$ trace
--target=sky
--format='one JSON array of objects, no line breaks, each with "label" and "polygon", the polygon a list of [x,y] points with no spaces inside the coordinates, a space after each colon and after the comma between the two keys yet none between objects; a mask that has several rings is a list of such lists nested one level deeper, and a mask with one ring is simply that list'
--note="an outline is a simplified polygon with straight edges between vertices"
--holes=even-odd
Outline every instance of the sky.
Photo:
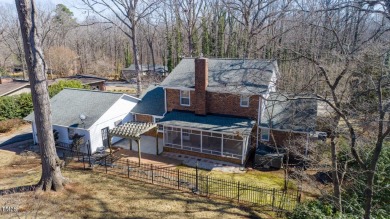
[{"label": "sky", "polygon": [[[77,4],[77,0],[35,0],[36,4],[39,4],[48,5],[53,8],[55,8],[55,5],[59,4],[63,4],[69,8],[74,14],[74,17],[78,19],[77,20],[81,21],[82,20],[86,17],[86,13],[81,9],[80,4]],[[0,5],[4,4],[8,4],[15,5],[15,0],[0,0]]]}]

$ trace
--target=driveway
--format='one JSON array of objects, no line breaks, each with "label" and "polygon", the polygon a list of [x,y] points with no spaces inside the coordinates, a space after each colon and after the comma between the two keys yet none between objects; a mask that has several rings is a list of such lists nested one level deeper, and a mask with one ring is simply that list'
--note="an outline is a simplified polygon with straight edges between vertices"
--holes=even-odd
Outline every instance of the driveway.
[{"label": "driveway", "polygon": [[32,140],[33,139],[32,130],[31,124],[25,124],[17,129],[17,130],[10,132],[11,133],[0,134],[0,147],[11,144],[28,140]]}]

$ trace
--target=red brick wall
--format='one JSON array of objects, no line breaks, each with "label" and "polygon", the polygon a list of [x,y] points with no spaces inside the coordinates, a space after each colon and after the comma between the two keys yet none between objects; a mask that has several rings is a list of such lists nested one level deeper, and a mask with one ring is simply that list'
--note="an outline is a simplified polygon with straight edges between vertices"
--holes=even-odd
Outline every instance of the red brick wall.
[{"label": "red brick wall", "polygon": [[[208,113],[230,115],[253,118],[257,118],[258,113],[259,95],[251,96],[250,99],[249,107],[240,107],[240,95],[221,93],[216,93],[206,92],[206,112]],[[172,89],[166,89],[167,101],[167,111],[178,110],[183,110],[188,111],[195,112],[195,91],[190,91],[190,99],[191,105],[187,107],[188,106],[180,106],[180,90]]]},{"label": "red brick wall", "polygon": [[142,122],[153,122],[153,116],[149,115],[135,114],[135,121]]},{"label": "red brick wall", "polygon": [[195,99],[196,97],[195,104],[195,113],[200,115],[204,115],[207,113],[206,108],[207,104],[206,97],[206,88],[208,85],[208,60],[204,58],[199,58],[195,60]]},{"label": "red brick wall", "polygon": [[249,107],[240,107],[240,95],[229,94],[223,93],[215,93],[207,92],[207,109],[208,113],[222,114],[227,115],[241,116],[242,117],[257,118],[258,114],[259,96],[251,96],[249,100]]},{"label": "red brick wall", "polygon": [[180,90],[174,89],[166,89],[167,107],[167,111],[178,110],[184,110],[194,112],[195,110],[195,95],[194,91],[190,91],[190,106],[181,106],[180,103]]},{"label": "red brick wall", "polygon": [[[135,114],[135,121],[140,122],[153,122],[153,116],[149,115]],[[155,136],[156,134],[156,130],[150,130],[150,131],[145,133],[144,135],[151,136]]]}]

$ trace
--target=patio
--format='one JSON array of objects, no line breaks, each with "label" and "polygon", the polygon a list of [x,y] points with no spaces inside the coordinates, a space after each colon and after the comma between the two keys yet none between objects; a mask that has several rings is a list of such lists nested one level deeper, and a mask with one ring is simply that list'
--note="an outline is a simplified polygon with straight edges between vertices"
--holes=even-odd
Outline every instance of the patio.
[{"label": "patio", "polygon": [[[155,166],[163,167],[174,166],[178,166],[182,164],[181,160],[163,156],[154,155],[146,153],[141,153],[142,159],[142,164],[152,164]],[[120,149],[114,152],[113,151],[113,156],[118,157],[120,157],[120,161],[126,162],[126,160],[128,160],[134,162],[138,162],[138,151],[132,151],[125,149]]]}]

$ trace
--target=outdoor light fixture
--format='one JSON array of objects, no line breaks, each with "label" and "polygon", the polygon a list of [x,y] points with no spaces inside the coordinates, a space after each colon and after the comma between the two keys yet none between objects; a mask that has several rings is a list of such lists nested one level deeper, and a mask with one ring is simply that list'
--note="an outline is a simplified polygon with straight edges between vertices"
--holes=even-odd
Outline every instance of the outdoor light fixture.
[{"label": "outdoor light fixture", "polygon": [[86,114],[85,116],[82,112],[79,116],[80,120],[84,123],[85,118],[86,120]]},{"label": "outdoor light fixture", "polygon": [[85,125],[84,122],[87,117],[87,116],[82,113],[79,115],[79,117],[81,121],[84,126],[85,129]]}]

